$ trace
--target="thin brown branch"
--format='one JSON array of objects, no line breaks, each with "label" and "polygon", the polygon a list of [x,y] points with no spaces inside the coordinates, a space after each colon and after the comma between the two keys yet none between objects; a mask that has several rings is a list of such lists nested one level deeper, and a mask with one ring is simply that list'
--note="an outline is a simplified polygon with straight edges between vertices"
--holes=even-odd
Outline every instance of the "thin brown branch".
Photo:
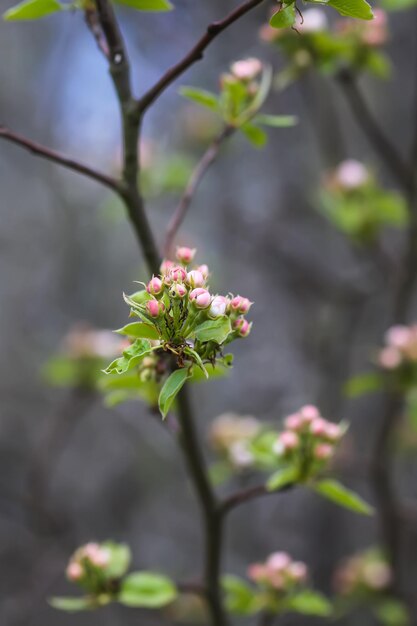
[{"label": "thin brown branch", "polygon": [[235,128],[231,126],[226,126],[211,143],[193,171],[187,185],[183,195],[180,200],[168,225],[163,249],[165,258],[169,258],[172,251],[172,245],[177,232],[185,218],[187,212],[195,194],[204,176],[211,165],[217,157],[224,141],[233,134]]},{"label": "thin brown branch", "polygon": [[294,484],[290,483],[274,491],[268,491],[265,485],[258,485],[235,493],[225,498],[221,503],[219,507],[219,511],[222,518],[232,510],[241,505],[264,496],[269,496],[288,491],[293,488]]},{"label": "thin brown branch", "polygon": [[239,6],[220,21],[212,22],[207,28],[205,33],[197,42],[189,52],[177,63],[170,68],[166,72],[144,95],[138,102],[138,107],[140,112],[145,112],[156,99],[182,74],[192,65],[203,58],[204,51],[217,36],[232,24],[238,20],[244,15],[263,2],[265,0],[249,0]]},{"label": "thin brown branch", "polygon": [[396,147],[386,135],[375,118],[361,92],[357,84],[356,78],[350,71],[343,71],[338,74],[337,78],[354,116],[358,124],[376,151],[403,189],[408,193],[413,184],[413,174],[406,162],[398,151]]},{"label": "thin brown branch", "polygon": [[118,193],[120,192],[120,186],[117,180],[78,161],[68,157],[56,151],[50,149],[38,143],[34,142],[2,125],[0,125],[0,138],[20,146],[34,154],[76,172],[95,180]]}]

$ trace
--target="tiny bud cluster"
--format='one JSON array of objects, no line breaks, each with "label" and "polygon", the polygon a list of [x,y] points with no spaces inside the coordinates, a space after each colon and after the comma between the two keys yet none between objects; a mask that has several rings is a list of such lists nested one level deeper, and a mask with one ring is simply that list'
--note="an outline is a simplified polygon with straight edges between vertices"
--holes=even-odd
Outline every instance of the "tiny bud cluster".
[{"label": "tiny bud cluster", "polygon": [[[239,127],[253,115],[253,107],[256,103],[255,99],[259,92],[266,68],[262,62],[256,58],[247,58],[233,63],[230,67],[230,71],[221,75],[220,80],[221,95],[220,100],[222,107],[225,121],[232,126]],[[240,87],[236,92],[236,86]]]},{"label": "tiny bud cluster", "polygon": [[303,585],[306,581],[308,573],[307,566],[302,562],[293,560],[287,552],[275,552],[268,557],[265,563],[256,563],[249,566],[248,571],[248,577],[258,584],[268,589],[284,593],[294,590]]},{"label": "tiny bud cluster", "polygon": [[336,571],[334,577],[334,585],[337,592],[344,596],[349,596],[358,593],[368,592],[372,594],[385,591],[389,586],[392,580],[392,573],[389,565],[381,553],[377,550],[372,549],[360,554],[355,555],[345,560]]},{"label": "tiny bud cluster", "polygon": [[250,449],[249,443],[261,432],[261,423],[255,418],[251,416],[240,416],[233,413],[226,413],[219,416],[213,421],[210,431],[210,441],[214,450],[223,456],[236,468],[245,468],[251,466],[254,461],[254,457]]},{"label": "tiny bud cluster", "polygon": [[66,569],[67,578],[72,582],[76,582],[84,585],[88,587],[90,580],[92,581],[98,576],[100,571],[104,570],[109,563],[110,559],[110,552],[104,547],[97,543],[90,542],[78,548],[71,558]]},{"label": "tiny bud cluster", "polygon": [[321,415],[317,407],[310,405],[306,405],[297,412],[286,417],[284,422],[285,430],[280,433],[273,447],[274,452],[280,457],[294,464],[308,474],[319,469],[334,456],[336,447],[344,433],[344,428],[325,419]]},{"label": "tiny bud cluster", "polygon": [[64,339],[63,348],[66,354],[73,359],[96,358],[110,358],[121,353],[123,349],[127,344],[125,339],[115,336],[113,332],[109,330],[97,330],[86,324],[79,324],[69,331]]},{"label": "tiny bud cluster", "polygon": [[347,159],[339,164],[336,169],[329,174],[325,183],[328,188],[348,192],[352,192],[361,188],[368,184],[371,179],[370,172],[364,164],[354,159]]},{"label": "tiny bud cluster", "polygon": [[380,351],[378,355],[378,362],[381,367],[387,370],[395,370],[401,366],[409,364],[415,364],[417,361],[417,323],[410,326],[400,325],[393,326],[385,333],[385,345]]}]

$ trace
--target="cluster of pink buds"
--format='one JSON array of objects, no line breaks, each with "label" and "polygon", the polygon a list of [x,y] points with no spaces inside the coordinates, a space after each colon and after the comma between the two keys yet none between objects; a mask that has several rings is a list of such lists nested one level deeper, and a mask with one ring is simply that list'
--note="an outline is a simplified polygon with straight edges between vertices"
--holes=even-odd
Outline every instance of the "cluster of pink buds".
[{"label": "cluster of pink buds", "polygon": [[417,324],[409,326],[401,325],[392,326],[386,333],[385,338],[385,345],[380,351],[378,357],[378,362],[381,367],[388,370],[394,370],[403,365],[417,363]]},{"label": "cluster of pink buds", "polygon": [[97,543],[91,542],[77,549],[71,558],[66,569],[67,578],[72,582],[85,582],[92,574],[94,577],[94,572],[98,570],[104,570],[109,563],[110,559],[110,552],[104,547]]},{"label": "cluster of pink buds", "polygon": [[303,562],[295,561],[285,552],[277,552],[270,555],[265,563],[255,563],[248,567],[248,577],[261,586],[281,592],[285,592],[292,591],[306,582],[308,572],[307,567]]},{"label": "cluster of pink buds", "polygon": [[339,164],[334,171],[327,174],[324,182],[325,186],[331,190],[347,192],[347,193],[355,191],[363,187],[369,183],[371,179],[370,172],[364,164],[354,159],[347,159]]},{"label": "cluster of pink buds", "polygon": [[255,417],[249,416],[242,416],[232,413],[226,413],[219,416],[213,421],[210,431],[210,441],[214,450],[225,458],[236,468],[245,468],[250,466],[254,463],[254,458],[249,445],[252,440],[260,433],[261,428],[261,424]]},{"label": "cluster of pink buds", "polygon": [[373,593],[378,593],[387,590],[392,580],[392,574],[391,569],[386,560],[378,550],[371,549],[361,554],[358,554],[345,560],[336,571],[334,577],[334,585],[337,592],[342,595],[349,596],[356,593],[363,594],[364,592]]},{"label": "cluster of pink buds", "polygon": [[379,8],[373,9],[374,18],[369,21],[361,21],[354,19],[347,20],[345,19],[336,23],[336,29],[339,34],[354,37],[358,43],[371,48],[380,47],[386,44],[389,36],[388,27],[388,18],[386,12]]},{"label": "cluster of pink buds", "polygon": [[310,405],[306,405],[297,412],[285,418],[285,430],[280,433],[273,447],[276,454],[300,467],[305,467],[308,460],[309,470],[316,469],[333,457],[336,447],[345,431],[343,426],[332,423],[321,416],[317,407]]},{"label": "cluster of pink buds", "polygon": [[110,358],[119,355],[129,345],[126,340],[119,337],[109,330],[97,330],[84,323],[80,323],[70,330],[65,337],[63,343],[63,349],[66,354],[73,359],[96,358]]}]

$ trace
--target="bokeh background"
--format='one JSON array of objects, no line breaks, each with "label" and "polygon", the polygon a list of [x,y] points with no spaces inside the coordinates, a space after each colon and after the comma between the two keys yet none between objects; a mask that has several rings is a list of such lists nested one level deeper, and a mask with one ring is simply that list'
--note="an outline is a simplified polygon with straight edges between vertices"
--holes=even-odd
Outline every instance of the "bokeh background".
[{"label": "bokeh background", "polygon": [[[0,229],[0,622],[6,626],[145,624],[169,624],[167,616],[142,613],[117,606],[75,617],[50,609],[45,598],[69,591],[63,572],[70,553],[83,542],[111,538],[130,544],[135,567],[166,571],[178,579],[193,579],[199,572],[201,537],[199,512],[175,442],[140,402],[130,402],[111,409],[104,407],[100,394],[84,394],[50,386],[43,375],[44,363],[61,348],[62,337],[80,320],[98,328],[118,328],[126,322],[127,310],[121,295],[134,289],[133,281],[144,279],[147,272],[122,208],[112,195],[95,183],[39,159],[8,143],[0,143],[1,218]],[[230,410],[275,423],[304,403],[316,403],[330,420],[349,419],[352,425],[338,471],[343,479],[373,503],[374,495],[367,467],[380,422],[382,400],[379,396],[351,401],[343,395],[343,384],[352,373],[366,369],[370,353],[379,342],[389,319],[392,291],[386,272],[370,253],[356,249],[319,214],[315,207],[321,173],[346,158],[357,158],[373,167],[387,189],[396,185],[364,137],[332,80],[310,75],[283,92],[270,95],[267,112],[298,115],[299,123],[294,128],[270,131],[268,145],[262,152],[254,149],[241,137],[232,138],[204,181],[177,241],[198,248],[198,260],[210,264],[215,289],[244,294],[256,303],[250,314],[255,324],[249,340],[238,342],[231,377],[193,388],[193,398],[200,434],[205,438],[213,417]],[[120,160],[118,109],[106,65],[79,14],[66,14],[31,23],[0,23],[0,122],[33,139],[109,171],[118,171]],[[340,558],[379,541],[378,519],[359,518],[301,490],[254,502],[232,513],[227,526],[224,568],[242,575],[250,562],[264,559],[272,550],[285,549],[310,565],[315,586],[329,592],[333,571]],[[149,113],[144,129],[144,155],[156,173],[161,160],[172,154],[179,171],[169,192],[157,195],[148,184],[148,211],[159,242],[181,191],[179,183],[215,132],[211,117],[178,96],[176,83]],[[193,2],[176,0],[174,12],[157,16],[117,9],[132,59],[134,87],[139,94],[189,48],[207,24],[233,6],[230,1]],[[415,94],[417,12],[413,10],[391,14],[388,50],[394,68],[389,82],[367,78],[360,84],[375,114],[400,150],[407,150],[416,115]],[[234,59],[250,55],[270,61],[279,70],[284,58],[258,40],[257,31],[266,18],[266,6],[254,11],[217,40],[180,83],[216,90],[218,77]],[[408,453],[397,456],[398,488],[405,502],[416,498],[416,465]],[[411,587],[415,579],[416,527],[413,516],[403,529],[405,565]],[[386,232],[383,243],[388,255],[397,259],[404,242],[400,232]],[[357,616],[346,623],[371,624],[369,616]],[[48,467],[39,488],[39,467]],[[2,11],[11,4],[0,0]]]}]

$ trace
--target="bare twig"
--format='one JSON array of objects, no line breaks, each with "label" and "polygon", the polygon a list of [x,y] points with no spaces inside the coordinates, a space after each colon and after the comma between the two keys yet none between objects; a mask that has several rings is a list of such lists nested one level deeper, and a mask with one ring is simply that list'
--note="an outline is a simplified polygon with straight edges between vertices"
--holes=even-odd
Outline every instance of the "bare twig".
[{"label": "bare twig", "polygon": [[38,143],[32,141],[16,133],[4,126],[0,125],[0,137],[12,143],[16,144],[45,159],[61,165],[66,168],[84,175],[110,188],[114,191],[120,193],[120,187],[117,180],[78,161],[48,148]]},{"label": "bare twig", "polygon": [[221,147],[224,141],[233,134],[235,128],[231,126],[226,126],[211,143],[193,171],[187,185],[183,195],[168,225],[163,249],[165,258],[169,258],[172,251],[172,245],[176,234],[184,219],[195,194],[205,174],[218,155]]},{"label": "bare twig", "polygon": [[240,491],[225,498],[221,503],[219,507],[220,514],[222,517],[229,513],[232,510],[237,507],[260,497],[271,495],[288,491],[293,488],[294,484],[290,483],[274,491],[270,491],[263,485],[259,485]]},{"label": "bare twig", "polygon": [[209,45],[218,35],[244,15],[257,6],[261,4],[264,0],[249,0],[239,6],[222,20],[213,22],[208,26],[205,33],[197,42],[189,52],[177,63],[170,68],[166,72],[143,96],[138,102],[138,107],[140,112],[145,112],[150,106],[162,93],[168,87],[182,74],[192,65],[203,58],[203,54],[205,50]]}]

